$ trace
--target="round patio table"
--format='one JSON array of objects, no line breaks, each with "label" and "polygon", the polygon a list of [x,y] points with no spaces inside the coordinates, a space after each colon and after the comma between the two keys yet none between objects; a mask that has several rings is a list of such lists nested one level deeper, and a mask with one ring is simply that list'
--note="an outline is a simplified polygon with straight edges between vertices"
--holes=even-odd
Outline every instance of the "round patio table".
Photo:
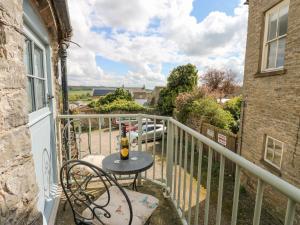
[{"label": "round patio table", "polygon": [[129,159],[127,160],[121,160],[120,157],[120,153],[118,152],[110,155],[104,158],[102,162],[102,168],[106,171],[110,173],[112,173],[116,180],[116,175],[129,175],[134,174],[135,176],[132,185],[132,189],[136,191],[137,191],[137,186],[136,181],[137,183],[138,174],[152,167],[154,161],[152,155],[146,152],[136,151],[130,151],[129,154]]}]

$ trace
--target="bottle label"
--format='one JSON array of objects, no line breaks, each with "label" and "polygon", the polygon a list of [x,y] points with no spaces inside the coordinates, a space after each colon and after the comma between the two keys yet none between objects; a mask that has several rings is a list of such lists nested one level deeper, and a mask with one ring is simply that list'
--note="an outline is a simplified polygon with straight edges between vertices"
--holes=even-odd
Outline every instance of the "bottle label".
[{"label": "bottle label", "polygon": [[127,157],[129,152],[128,148],[122,148],[121,150],[121,154],[123,157]]}]

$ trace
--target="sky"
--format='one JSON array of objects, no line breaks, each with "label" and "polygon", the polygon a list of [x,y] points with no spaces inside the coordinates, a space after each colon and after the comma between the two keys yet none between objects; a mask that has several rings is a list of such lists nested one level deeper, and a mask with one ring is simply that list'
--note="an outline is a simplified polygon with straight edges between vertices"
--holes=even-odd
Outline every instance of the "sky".
[{"label": "sky", "polygon": [[117,0],[68,0],[73,33],[72,41],[78,43],[80,47],[71,43],[68,53],[68,77],[69,85],[92,86],[124,86],[140,87],[144,85],[148,88],[165,85],[169,73],[177,66],[189,63],[196,65],[200,76],[209,68],[230,69],[237,73],[240,82],[243,78],[244,59],[247,28],[248,7],[244,5],[245,0]]}]

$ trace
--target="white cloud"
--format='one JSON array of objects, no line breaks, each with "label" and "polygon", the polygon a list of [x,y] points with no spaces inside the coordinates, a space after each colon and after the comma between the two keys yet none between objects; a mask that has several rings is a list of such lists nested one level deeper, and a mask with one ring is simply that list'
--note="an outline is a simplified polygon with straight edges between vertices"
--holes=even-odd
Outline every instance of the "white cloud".
[{"label": "white cloud", "polygon": [[[153,0],[149,1],[133,0],[128,3],[123,0],[69,0],[70,13],[74,36],[73,41],[79,43],[82,47],[71,46],[69,52],[69,76],[70,84],[83,85],[119,85],[123,84],[133,86],[146,84],[147,88],[164,84],[166,79],[162,72],[163,63],[181,64],[189,62],[196,64],[201,72],[209,67],[227,68],[230,64],[230,68],[242,74],[243,70],[247,20],[247,7],[241,3],[234,11],[233,15],[229,16],[222,12],[211,12],[204,20],[199,22],[191,14],[193,7],[193,0]],[[96,62],[97,55],[128,65],[130,69],[126,74],[112,74],[102,69]],[[104,28],[109,28],[111,32],[102,31],[98,32],[92,31],[92,28]]]}]

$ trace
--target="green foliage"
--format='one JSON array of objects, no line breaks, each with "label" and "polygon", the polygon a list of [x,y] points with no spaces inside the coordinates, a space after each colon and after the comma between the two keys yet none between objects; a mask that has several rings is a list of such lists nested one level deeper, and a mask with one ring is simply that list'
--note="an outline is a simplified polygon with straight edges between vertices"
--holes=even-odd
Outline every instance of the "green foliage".
[{"label": "green foliage", "polygon": [[69,94],[69,100],[70,102],[81,101],[91,101],[91,95],[90,91],[86,90],[76,90],[70,89]]},{"label": "green foliage", "polygon": [[178,118],[179,121],[185,123],[189,115],[189,113],[193,111],[193,110],[191,107],[193,101],[203,98],[206,96],[206,93],[204,89],[202,88],[197,88],[192,91],[193,92],[188,92],[180,93],[177,97],[175,103],[176,110],[175,108],[176,117]]},{"label": "green foliage", "polygon": [[241,109],[242,103],[242,96],[237,96],[239,97],[235,97],[231,99],[224,104],[224,109],[230,112],[234,118],[235,120],[239,120],[240,118]]},{"label": "green foliage", "polygon": [[114,111],[122,111],[131,112],[144,111],[145,109],[144,107],[133,101],[133,99],[129,91],[126,90],[122,88],[118,88],[112,93],[110,93],[103,97],[102,97],[98,100],[92,101],[88,106],[95,109],[97,111],[102,113],[106,113]]},{"label": "green foliage", "polygon": [[192,101],[192,102],[189,107],[191,116],[200,117],[206,122],[219,128],[227,130],[231,130],[231,128],[234,124],[234,120],[232,116],[229,112],[222,109],[222,108],[214,99],[205,97],[207,98],[205,98],[196,100]]},{"label": "green foliage", "polygon": [[158,110],[161,114],[166,115],[172,115],[173,111],[175,107],[175,100],[179,93],[192,91],[197,85],[198,80],[198,76],[197,74],[198,72],[195,66],[191,64],[186,64],[188,65],[179,66],[172,70],[172,71],[168,79],[167,87],[161,90],[158,101]]},{"label": "green foliage", "polygon": [[195,66],[191,64],[186,64],[188,65],[179,66],[172,70],[171,74],[168,78],[167,88],[172,89],[178,94],[179,93],[183,92],[192,91],[195,86],[196,88],[198,80],[198,76],[197,74],[198,72],[196,66]]},{"label": "green foliage", "polygon": [[239,131],[240,123],[240,118],[242,102],[242,96],[239,96],[232,99],[231,99],[225,103],[223,109],[229,112],[230,112],[234,119],[235,120],[233,125],[232,125],[231,129],[233,133],[237,133]]},{"label": "green foliage", "polygon": [[134,112],[141,111],[145,110],[145,108],[137,103],[133,101],[129,101],[125,99],[118,99],[108,104],[100,105],[97,109],[98,112],[105,113],[115,111],[119,111]]},{"label": "green foliage", "polygon": [[173,90],[167,88],[163,88],[165,89],[162,89],[159,95],[159,97],[157,105],[158,110],[161,114],[166,115],[172,115],[173,110],[175,106],[174,105],[175,99],[177,95],[176,94]]},{"label": "green foliage", "polygon": [[225,130],[231,130],[232,126],[234,126],[235,122],[233,117],[229,112],[224,110],[221,105],[217,103],[217,102],[214,98],[208,97],[204,89],[198,88],[192,92],[179,94],[176,100],[176,115],[179,121],[186,123],[187,119],[191,117],[198,118],[204,122],[205,122]]},{"label": "green foliage", "polygon": [[114,102],[116,100],[124,99],[125,100],[129,101],[133,101],[132,95],[131,95],[129,91],[122,88],[118,88],[112,93],[110,93],[99,99],[99,104],[102,105],[108,104]]}]

